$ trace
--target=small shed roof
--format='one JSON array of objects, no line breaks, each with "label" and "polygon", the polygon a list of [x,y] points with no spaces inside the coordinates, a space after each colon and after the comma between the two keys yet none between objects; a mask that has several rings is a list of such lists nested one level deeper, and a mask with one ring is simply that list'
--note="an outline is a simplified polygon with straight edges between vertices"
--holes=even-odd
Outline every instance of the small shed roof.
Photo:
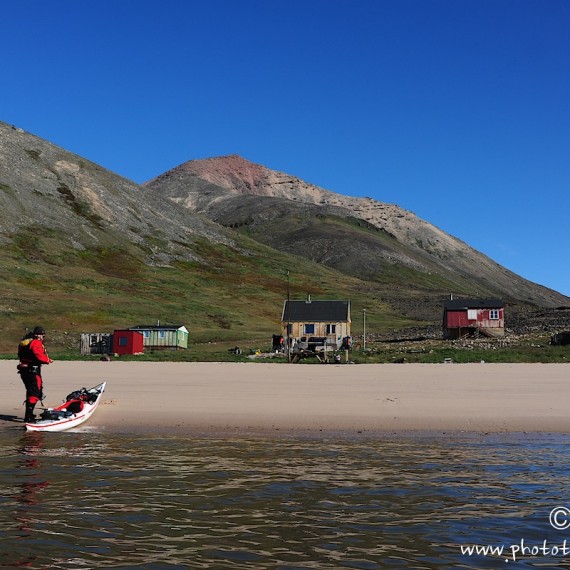
[{"label": "small shed roof", "polygon": [[443,303],[444,309],[451,310],[459,310],[493,308],[504,308],[504,302],[498,299],[454,299],[452,300],[445,300]]},{"label": "small shed roof", "polygon": [[305,322],[327,322],[336,321],[338,322],[350,320],[350,301],[346,300],[309,300],[295,301],[285,301],[283,308],[282,321]]},{"label": "small shed roof", "polygon": [[137,325],[132,327],[127,330],[139,331],[140,330],[146,330],[167,331],[174,331],[181,330],[184,332],[189,332],[184,325]]}]

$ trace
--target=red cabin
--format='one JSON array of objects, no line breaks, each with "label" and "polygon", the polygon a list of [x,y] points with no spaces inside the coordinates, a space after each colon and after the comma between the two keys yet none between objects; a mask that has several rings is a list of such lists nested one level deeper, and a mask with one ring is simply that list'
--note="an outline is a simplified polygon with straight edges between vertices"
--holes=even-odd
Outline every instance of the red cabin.
[{"label": "red cabin", "polygon": [[144,351],[144,337],[140,332],[129,330],[115,330],[113,335],[112,352],[118,355],[127,355],[142,354]]},{"label": "red cabin", "polygon": [[443,330],[443,336],[447,339],[452,339],[480,334],[490,337],[503,337],[505,333],[504,303],[497,299],[456,299],[444,301]]}]

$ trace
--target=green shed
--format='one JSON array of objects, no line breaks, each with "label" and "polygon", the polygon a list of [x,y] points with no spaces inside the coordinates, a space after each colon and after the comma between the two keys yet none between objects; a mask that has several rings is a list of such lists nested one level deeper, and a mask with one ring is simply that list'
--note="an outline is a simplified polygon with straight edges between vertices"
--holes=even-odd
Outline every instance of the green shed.
[{"label": "green shed", "polygon": [[143,336],[143,344],[145,349],[184,349],[188,348],[189,331],[184,325],[158,325],[139,325],[129,328],[129,330],[140,332]]}]

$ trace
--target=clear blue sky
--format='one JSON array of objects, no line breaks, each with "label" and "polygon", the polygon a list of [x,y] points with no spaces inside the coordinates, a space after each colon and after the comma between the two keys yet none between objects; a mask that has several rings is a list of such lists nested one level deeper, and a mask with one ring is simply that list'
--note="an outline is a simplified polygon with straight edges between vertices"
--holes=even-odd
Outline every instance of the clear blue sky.
[{"label": "clear blue sky", "polygon": [[94,161],[140,184],[187,160],[235,153],[271,168],[289,173],[333,191],[398,204],[464,241],[524,277],[570,295],[569,215],[570,201],[570,0],[0,0],[2,35],[0,118]]}]

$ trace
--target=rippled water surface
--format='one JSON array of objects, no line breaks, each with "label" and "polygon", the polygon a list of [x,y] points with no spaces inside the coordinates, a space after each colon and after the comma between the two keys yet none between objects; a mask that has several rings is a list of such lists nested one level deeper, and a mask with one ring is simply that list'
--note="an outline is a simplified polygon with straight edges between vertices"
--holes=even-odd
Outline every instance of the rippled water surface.
[{"label": "rippled water surface", "polygon": [[[148,437],[86,432],[55,434],[24,434],[15,430],[0,431],[0,568],[97,568],[274,568],[278,569],[393,568],[570,568],[570,531],[552,527],[548,517],[553,508],[570,506],[569,449],[566,436],[482,436],[394,438],[279,438]],[[505,547],[501,554],[470,554],[461,550],[472,545]],[[557,520],[562,528],[568,515],[562,510]],[[566,555],[562,549],[566,537],[569,543]]]}]

